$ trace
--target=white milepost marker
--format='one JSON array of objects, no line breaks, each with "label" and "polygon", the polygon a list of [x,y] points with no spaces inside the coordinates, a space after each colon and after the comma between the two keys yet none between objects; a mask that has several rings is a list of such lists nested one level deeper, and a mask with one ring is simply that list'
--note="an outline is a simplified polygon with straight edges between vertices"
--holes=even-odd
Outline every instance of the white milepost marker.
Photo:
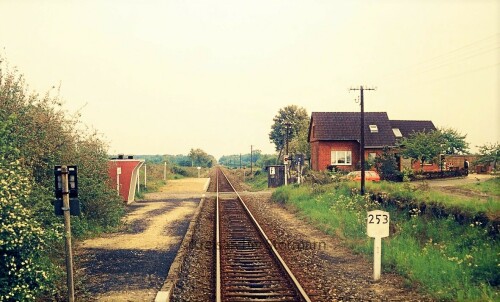
[{"label": "white milepost marker", "polygon": [[380,280],[381,270],[381,238],[389,236],[389,226],[390,220],[389,213],[379,210],[367,212],[367,235],[370,237],[375,238],[374,245],[374,266],[373,275],[374,281]]}]

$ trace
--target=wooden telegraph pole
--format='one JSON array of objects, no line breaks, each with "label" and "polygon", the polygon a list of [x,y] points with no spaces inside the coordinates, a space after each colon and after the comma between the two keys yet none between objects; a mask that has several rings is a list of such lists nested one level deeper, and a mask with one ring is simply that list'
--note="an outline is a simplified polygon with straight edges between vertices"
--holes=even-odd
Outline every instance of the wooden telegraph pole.
[{"label": "wooden telegraph pole", "polygon": [[375,88],[364,88],[361,84],[360,88],[352,88],[349,90],[359,90],[360,92],[360,105],[361,109],[360,132],[360,148],[361,170],[361,183],[360,194],[364,196],[365,190],[365,154],[364,131],[364,98],[363,91],[366,90],[375,90]]},{"label": "wooden telegraph pole", "polygon": [[250,175],[253,175],[253,145],[251,145],[250,161]]},{"label": "wooden telegraph pole", "polygon": [[68,301],[73,302],[74,300],[74,291],[73,268],[73,261],[71,241],[71,231],[70,208],[69,192],[68,177],[68,166],[61,166],[62,182],[62,187],[63,191],[62,193],[63,205],[62,209],[64,214],[65,242],[66,258],[67,280],[68,294]]}]

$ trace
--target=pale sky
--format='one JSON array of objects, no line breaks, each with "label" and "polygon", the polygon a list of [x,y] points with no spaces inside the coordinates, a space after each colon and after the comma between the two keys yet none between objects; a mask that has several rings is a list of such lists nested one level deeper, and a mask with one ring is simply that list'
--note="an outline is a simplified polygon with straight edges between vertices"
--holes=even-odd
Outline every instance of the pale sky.
[{"label": "pale sky", "polygon": [[16,66],[25,76],[30,88],[43,94],[54,86],[61,86],[60,94],[69,113],[80,110],[83,122],[100,133],[109,144],[111,154],[187,154],[191,148],[200,148],[218,158],[223,155],[250,153],[250,144],[266,153],[274,153],[274,148],[268,137],[273,118],[280,108],[293,104],[303,107],[310,113],[317,111],[359,111],[358,92],[349,92],[349,88],[364,85],[378,90],[365,92],[365,111],[386,111],[391,119],[432,120],[437,127],[450,127],[466,135],[471,147],[500,141],[500,1],[464,0],[333,1],[296,0],[158,1],[91,0],[81,1],[24,1],[0,0],[0,51],[11,67]]}]

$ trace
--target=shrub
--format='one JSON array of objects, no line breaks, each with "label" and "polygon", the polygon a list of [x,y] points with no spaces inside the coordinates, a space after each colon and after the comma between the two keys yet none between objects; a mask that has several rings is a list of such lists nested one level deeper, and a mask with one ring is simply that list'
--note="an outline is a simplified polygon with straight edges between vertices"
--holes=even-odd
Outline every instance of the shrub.
[{"label": "shrub", "polygon": [[7,128],[10,124],[0,121],[0,169],[0,285],[0,301],[34,301],[36,297],[43,293],[51,291],[51,282],[55,275],[54,268],[47,259],[45,242],[48,238],[48,234],[43,229],[40,223],[33,218],[33,213],[22,204],[28,199],[31,189],[30,175],[27,170],[22,167],[19,160],[19,150],[13,147],[9,137]]},{"label": "shrub", "polygon": [[45,294],[53,298],[55,287],[58,283],[60,256],[57,252],[62,243],[61,231],[62,225],[61,218],[54,215],[52,205],[54,180],[53,169],[54,165],[77,165],[79,169],[79,197],[82,203],[82,216],[73,220],[73,234],[80,236],[101,231],[117,225],[123,213],[123,206],[116,196],[116,191],[108,185],[106,144],[94,134],[77,127],[78,123],[77,116],[70,119],[66,117],[67,113],[61,109],[61,101],[47,94],[42,97],[35,93],[28,93],[23,77],[4,68],[0,57],[0,182],[1,214],[0,255],[0,300],[24,300],[43,299]]}]

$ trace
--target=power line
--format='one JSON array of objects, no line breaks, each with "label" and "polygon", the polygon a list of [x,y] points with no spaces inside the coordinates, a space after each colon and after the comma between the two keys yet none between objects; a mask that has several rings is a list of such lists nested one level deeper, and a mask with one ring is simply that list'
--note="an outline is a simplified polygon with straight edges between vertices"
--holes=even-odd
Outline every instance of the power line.
[{"label": "power line", "polygon": [[[497,33],[490,36],[462,46],[460,47],[433,57],[400,69],[382,76],[379,78],[388,78],[398,76],[407,73],[420,73],[425,72],[456,63],[499,49],[498,42],[500,42],[496,38],[500,37],[500,33]],[[419,66],[426,70],[423,71],[418,71]],[[486,44],[483,42],[488,41]],[[470,49],[474,47],[476,49]]]}]

